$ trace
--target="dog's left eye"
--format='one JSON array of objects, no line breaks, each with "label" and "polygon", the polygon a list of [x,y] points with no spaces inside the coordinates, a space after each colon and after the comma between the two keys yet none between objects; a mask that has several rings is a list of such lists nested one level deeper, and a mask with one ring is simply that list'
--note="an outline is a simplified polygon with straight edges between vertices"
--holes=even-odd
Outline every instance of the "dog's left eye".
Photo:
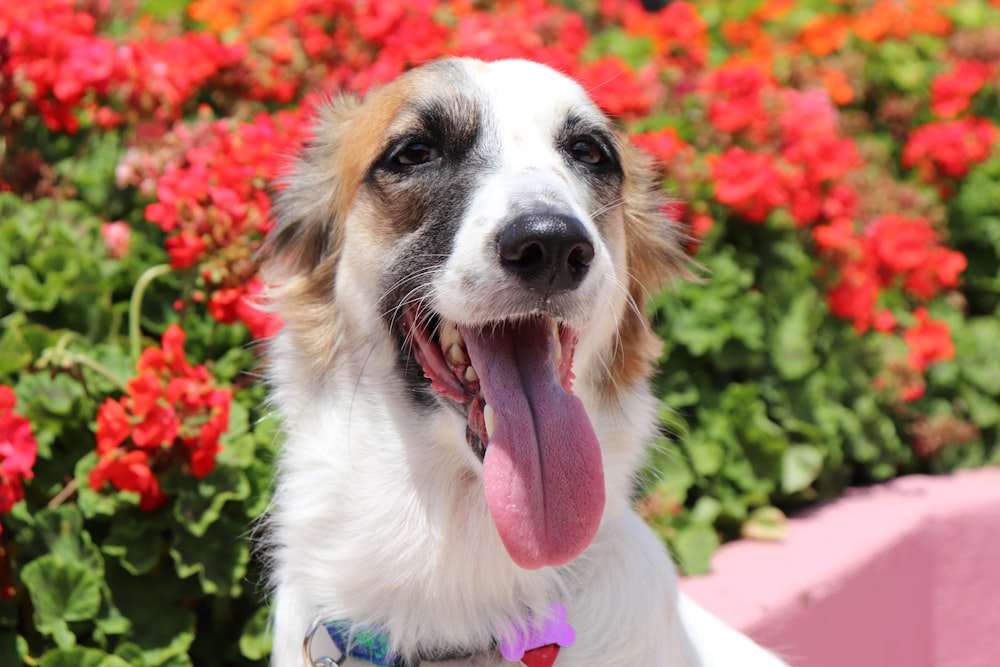
[{"label": "dog's left eye", "polygon": [[603,164],[609,159],[607,153],[598,141],[589,137],[579,137],[572,140],[569,144],[569,152],[574,159],[589,165],[595,166]]},{"label": "dog's left eye", "polygon": [[414,142],[405,145],[392,155],[391,161],[397,165],[404,166],[415,166],[429,163],[441,158],[440,152],[437,148],[426,143],[418,142]]}]

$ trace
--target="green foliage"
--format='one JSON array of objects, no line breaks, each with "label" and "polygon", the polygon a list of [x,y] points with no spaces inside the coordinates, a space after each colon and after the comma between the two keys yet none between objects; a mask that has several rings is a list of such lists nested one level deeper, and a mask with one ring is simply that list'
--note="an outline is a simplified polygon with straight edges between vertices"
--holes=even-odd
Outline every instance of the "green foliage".
[{"label": "green foliage", "polygon": [[[1000,179],[1000,155],[969,159],[967,176],[930,179],[916,166],[902,168],[904,147],[916,127],[937,121],[929,88],[958,59],[995,59],[994,37],[1000,9],[983,1],[960,1],[947,10],[956,30],[863,39],[851,33],[825,59],[800,47],[801,31],[823,16],[864,11],[858,3],[797,2],[766,20],[765,0],[697,1],[697,19],[644,22],[600,15],[597,0],[567,0],[587,21],[563,25],[555,7],[531,6],[560,20],[526,39],[506,34],[523,17],[508,7],[491,38],[513,40],[501,49],[578,40],[572,25],[592,30],[573,58],[604,66],[590,91],[622,106],[625,127],[637,135],[672,128],[682,149],[667,159],[666,190],[689,204],[683,221],[700,216],[713,225],[697,238],[700,282],[678,283],[650,297],[649,312],[665,345],[654,383],[663,428],[644,475],[638,506],[687,574],[707,571],[716,547],[730,538],[782,539],[788,513],[839,494],[849,485],[875,483],[901,474],[1000,464]],[[20,501],[0,519],[0,666],[164,667],[262,665],[271,649],[261,563],[249,546],[254,522],[268,506],[277,424],[266,416],[249,322],[215,315],[204,303],[253,271],[250,255],[262,229],[226,237],[233,218],[266,217],[266,170],[259,164],[295,127],[253,115],[283,107],[316,83],[360,67],[371,68],[350,85],[363,89],[405,62],[386,61],[338,15],[289,19],[263,1],[242,16],[192,14],[189,0],[143,0],[139,8],[159,21],[152,37],[136,34],[136,16],[99,16],[93,36],[159,47],[166,34],[219,30],[214,78],[185,81],[169,58],[147,57],[174,78],[140,94],[142,80],[116,80],[114,94],[93,85],[63,119],[51,115],[65,91],[47,93],[38,105],[23,69],[12,76],[0,47],[0,382],[17,393],[16,414],[29,420],[38,455]],[[879,214],[896,213],[929,220],[934,234],[969,261],[959,283],[919,300],[896,284],[886,286],[879,306],[901,315],[890,336],[863,329],[830,311],[829,288],[837,268],[819,249],[812,231],[836,215],[793,224],[788,206],[751,220],[747,208],[719,200],[720,178],[711,174],[730,147],[774,159],[776,176],[795,177],[771,117],[730,132],[710,123],[713,103],[750,104],[751,75],[744,71],[732,91],[710,78],[724,64],[761,58],[735,31],[774,39],[774,62],[758,63],[776,87],[760,107],[763,116],[790,90],[814,92],[830,71],[842,74],[852,97],[839,102],[838,121],[866,164],[813,193],[826,204],[834,184],[857,194],[857,232]],[[157,346],[172,324],[186,332],[185,352],[191,365],[203,365],[210,385],[232,393],[215,468],[198,475],[179,463],[157,476],[164,504],[149,508],[142,492],[90,486],[106,451],[99,452],[99,407],[128,395],[142,350]],[[940,354],[924,373],[914,373],[904,333],[912,330],[916,304],[948,327],[955,355]],[[201,263],[175,270],[165,249],[186,216],[199,219],[191,228],[216,243]],[[159,189],[193,154],[201,161],[216,148],[226,156],[169,192],[181,202],[161,229],[147,205],[164,203]],[[997,122],[997,73],[962,111]],[[106,225],[116,220],[128,229],[127,249],[114,247]],[[443,2],[428,19],[450,29],[460,21]],[[160,107],[165,90],[191,83],[188,98]],[[242,40],[247,51],[231,62],[224,49]],[[920,391],[900,399],[917,375]],[[212,110],[233,116],[213,126]]]}]

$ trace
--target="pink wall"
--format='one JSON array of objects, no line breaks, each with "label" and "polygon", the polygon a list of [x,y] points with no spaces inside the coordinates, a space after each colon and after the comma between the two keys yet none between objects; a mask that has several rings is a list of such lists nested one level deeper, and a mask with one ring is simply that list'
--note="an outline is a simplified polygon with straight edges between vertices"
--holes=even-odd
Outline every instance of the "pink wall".
[{"label": "pink wall", "polygon": [[683,580],[682,590],[724,620],[784,656],[795,667],[1000,667],[1000,469],[985,469],[941,477],[911,476],[869,489],[854,489],[843,498],[789,520],[789,534],[782,543],[739,542],[724,546],[713,559],[713,574]]}]

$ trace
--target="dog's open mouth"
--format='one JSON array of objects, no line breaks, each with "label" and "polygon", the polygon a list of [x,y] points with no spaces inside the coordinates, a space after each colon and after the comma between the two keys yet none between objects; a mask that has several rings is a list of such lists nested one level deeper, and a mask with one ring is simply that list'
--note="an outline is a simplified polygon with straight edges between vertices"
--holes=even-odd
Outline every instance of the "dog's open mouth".
[{"label": "dog's open mouth", "polygon": [[575,558],[590,544],[600,524],[604,506],[604,481],[600,446],[581,400],[572,393],[572,365],[577,333],[547,316],[536,315],[479,326],[458,325],[410,308],[404,315],[405,335],[434,390],[460,405],[468,405],[467,440],[483,461],[484,493],[494,521],[510,556],[521,566],[530,569],[563,564]]}]

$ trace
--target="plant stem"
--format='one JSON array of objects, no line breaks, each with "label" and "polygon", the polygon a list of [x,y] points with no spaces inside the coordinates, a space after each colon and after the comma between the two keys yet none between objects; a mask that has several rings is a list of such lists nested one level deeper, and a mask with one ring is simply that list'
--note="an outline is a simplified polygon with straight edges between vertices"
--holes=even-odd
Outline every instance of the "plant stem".
[{"label": "plant stem", "polygon": [[68,359],[71,363],[88,368],[112,383],[123,391],[127,391],[127,384],[125,383],[105,366],[87,355],[77,353],[70,355]]},{"label": "plant stem", "polygon": [[173,268],[168,264],[161,264],[149,268],[142,274],[136,283],[131,296],[129,310],[129,331],[130,351],[133,362],[137,361],[141,352],[141,309],[144,293],[149,284],[155,279],[170,272]]},{"label": "plant stem", "polygon": [[47,505],[48,509],[53,509],[58,507],[71,497],[76,491],[78,487],[77,479],[73,478],[68,482],[58,494],[51,499]]}]

